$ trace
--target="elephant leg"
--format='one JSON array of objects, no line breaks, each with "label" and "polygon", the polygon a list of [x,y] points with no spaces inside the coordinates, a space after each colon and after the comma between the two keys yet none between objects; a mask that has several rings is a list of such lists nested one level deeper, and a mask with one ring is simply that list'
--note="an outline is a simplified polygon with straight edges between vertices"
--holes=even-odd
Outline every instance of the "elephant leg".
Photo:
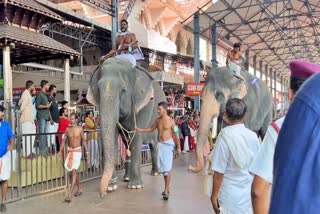
[{"label": "elephant leg", "polygon": [[124,161],[122,155],[124,151],[126,154],[127,146],[127,141],[126,143],[125,139],[121,133],[122,142],[120,144],[120,153],[121,159],[124,163],[124,168],[125,172],[123,177],[123,181],[126,182],[130,181],[129,180],[129,163],[131,160],[131,159],[127,154]]},{"label": "elephant leg", "polygon": [[153,141],[153,143],[150,143],[149,146],[151,154],[152,161],[152,165],[151,174],[153,176],[157,176],[159,175],[158,160],[158,148],[157,144]]},{"label": "elephant leg", "polygon": [[259,131],[259,137],[261,137],[262,141],[264,137],[270,124],[272,120],[272,112],[270,111],[266,116],[264,119],[263,124]]},{"label": "elephant leg", "polygon": [[131,161],[131,157],[127,156],[126,157],[125,168],[125,172],[123,178],[124,182],[129,182],[130,178],[129,175],[129,166]]},{"label": "elephant leg", "polygon": [[139,189],[143,188],[143,183],[141,173],[141,149],[142,145],[141,140],[141,136],[138,132],[136,136],[134,139],[130,148],[131,154],[131,161],[129,164],[129,172],[130,180],[128,183],[128,188],[131,189]]}]

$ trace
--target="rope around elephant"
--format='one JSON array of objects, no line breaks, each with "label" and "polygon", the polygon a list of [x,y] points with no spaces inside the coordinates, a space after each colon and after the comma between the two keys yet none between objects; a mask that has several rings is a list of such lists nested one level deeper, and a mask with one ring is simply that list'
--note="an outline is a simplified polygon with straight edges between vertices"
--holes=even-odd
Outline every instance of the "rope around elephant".
[{"label": "rope around elephant", "polygon": [[[134,112],[134,130],[132,131],[130,131],[123,127],[119,121],[117,123],[125,139],[127,146],[126,154],[130,157],[131,155],[130,147],[133,140],[135,136],[137,131],[136,132],[137,124],[136,119],[136,115]],[[127,139],[125,132],[126,134],[127,132],[128,137]],[[130,134],[132,134],[133,132],[132,138]]]}]

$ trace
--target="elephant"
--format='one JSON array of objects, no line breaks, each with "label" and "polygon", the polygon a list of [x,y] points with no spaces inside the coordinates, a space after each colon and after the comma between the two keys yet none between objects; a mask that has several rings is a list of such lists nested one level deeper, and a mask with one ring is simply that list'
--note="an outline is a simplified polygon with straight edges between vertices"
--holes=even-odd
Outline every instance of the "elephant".
[{"label": "elephant", "polygon": [[233,71],[226,67],[219,67],[211,70],[208,74],[206,78],[201,99],[202,101],[200,119],[200,124],[197,138],[196,159],[196,166],[189,166],[189,170],[196,173],[201,171],[204,166],[203,149],[208,136],[209,128],[212,119],[220,116],[225,110],[226,101],[231,98],[239,98],[244,100],[247,106],[248,115],[245,121],[245,126],[259,134],[261,138],[263,138],[272,119],[272,96],[267,86],[257,78],[247,72],[242,72],[241,76],[235,75]]},{"label": "elephant", "polygon": [[[135,131],[137,127],[150,127],[154,122],[158,115],[157,111],[158,107],[158,103],[166,101],[164,93],[160,85],[149,75],[147,70],[139,66],[133,66],[127,61],[110,58],[102,63],[102,65],[96,69],[91,78],[87,95],[88,101],[96,105],[99,109],[100,115],[101,133],[104,158],[104,167],[100,185],[100,196],[102,197],[106,195],[109,183],[114,176],[114,162],[118,140],[119,127],[128,131]],[[141,154],[142,142],[157,142],[157,132],[146,134],[136,132],[129,148],[131,154],[126,154],[131,157],[126,172],[130,179],[128,183],[128,188],[139,189],[143,187],[143,183],[141,175]],[[157,145],[151,146],[152,160],[152,173],[158,172],[157,161]]]}]

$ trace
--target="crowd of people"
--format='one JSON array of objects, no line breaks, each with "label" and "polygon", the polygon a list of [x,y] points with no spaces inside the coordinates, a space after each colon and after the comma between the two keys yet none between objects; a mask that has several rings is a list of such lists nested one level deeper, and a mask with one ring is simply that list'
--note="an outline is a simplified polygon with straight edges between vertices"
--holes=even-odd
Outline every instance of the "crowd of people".
[{"label": "crowd of people", "polygon": [[195,151],[196,147],[196,141],[197,131],[199,127],[200,121],[200,113],[197,111],[188,111],[184,116],[180,117],[177,116],[174,118],[175,122],[179,129],[179,136],[181,144],[182,153],[186,154],[190,151]]},{"label": "crowd of people", "polygon": [[185,93],[183,89],[173,88],[167,88],[169,89],[164,89],[164,92],[167,98],[168,107],[169,109],[180,108],[184,108],[185,104]]},{"label": "crowd of people", "polygon": [[[56,99],[57,87],[46,80],[42,80],[40,84],[41,88],[40,92],[36,93],[34,82],[30,80],[26,82],[26,89],[22,94],[18,104],[19,108],[18,115],[21,126],[21,134],[34,134],[29,138],[23,138],[22,147],[23,149],[22,156],[28,158],[34,158],[38,153],[41,155],[47,156],[54,153],[59,150],[60,145],[63,139],[63,135],[70,123],[69,114],[69,104],[66,100],[59,103]],[[92,111],[89,111],[82,115],[77,112],[77,117],[79,117],[78,124],[79,125],[88,130],[95,130],[99,125],[98,118],[94,119]],[[89,132],[88,137],[89,141],[94,145],[92,149],[97,147],[97,134]],[[39,152],[36,151],[35,142],[36,144],[35,135],[36,133],[40,134],[38,144]],[[94,165],[98,167],[98,164]]]}]

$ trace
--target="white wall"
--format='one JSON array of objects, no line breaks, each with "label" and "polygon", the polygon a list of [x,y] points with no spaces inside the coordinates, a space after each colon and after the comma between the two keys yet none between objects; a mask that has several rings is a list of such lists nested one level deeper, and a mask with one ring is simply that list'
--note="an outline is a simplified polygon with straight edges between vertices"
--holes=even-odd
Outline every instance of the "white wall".
[{"label": "white wall", "polygon": [[148,33],[148,48],[170,53],[174,54],[178,53],[176,51],[177,48],[174,42],[170,41],[167,37],[161,36],[160,33],[153,30],[149,30]]},{"label": "white wall", "polygon": [[148,47],[148,32],[144,25],[141,23],[140,22],[138,19],[140,15],[141,10],[144,5],[144,2],[140,1],[136,1],[136,2],[132,11],[127,21],[128,21],[129,27],[129,31],[135,33],[140,45],[141,46]]},{"label": "white wall", "polygon": [[159,51],[168,52],[174,54],[176,54],[176,44],[166,37],[160,35],[160,33],[153,30],[147,30],[144,25],[145,24],[140,23],[139,18],[141,10],[144,6],[144,2],[140,1],[137,1],[128,19],[129,27],[129,31],[130,31],[136,34],[136,36],[139,41],[140,46],[149,47],[147,48],[154,49]]}]

